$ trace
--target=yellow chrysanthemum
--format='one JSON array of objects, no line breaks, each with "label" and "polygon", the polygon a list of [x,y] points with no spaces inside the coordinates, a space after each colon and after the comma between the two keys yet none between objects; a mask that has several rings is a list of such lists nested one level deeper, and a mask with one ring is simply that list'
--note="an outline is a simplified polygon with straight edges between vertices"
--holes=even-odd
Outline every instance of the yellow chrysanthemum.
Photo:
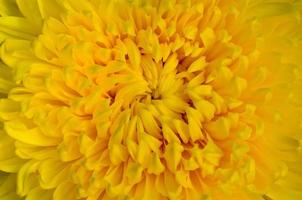
[{"label": "yellow chrysanthemum", "polygon": [[302,199],[302,162],[301,157],[302,121],[302,51],[301,0],[42,0],[0,0],[0,59],[0,200],[25,200],[99,200],[103,199],[164,200],[298,200]]}]

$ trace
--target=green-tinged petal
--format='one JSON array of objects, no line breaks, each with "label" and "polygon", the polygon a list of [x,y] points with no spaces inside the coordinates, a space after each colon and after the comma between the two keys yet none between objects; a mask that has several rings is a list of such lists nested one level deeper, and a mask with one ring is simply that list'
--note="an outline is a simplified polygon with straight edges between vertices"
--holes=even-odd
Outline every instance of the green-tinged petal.
[{"label": "green-tinged petal", "polygon": [[[53,196],[53,200],[71,200],[76,199],[75,192],[75,187],[73,183],[72,182],[64,181],[66,182],[61,182],[59,186],[56,189]],[[65,195],[68,194],[70,195]]]},{"label": "green-tinged petal", "polygon": [[37,1],[39,8],[41,16],[44,19],[46,19],[50,17],[61,18],[59,17],[63,14],[62,9],[57,1],[58,0],[47,1],[49,0],[37,0]]},{"label": "green-tinged petal", "polygon": [[12,16],[7,16],[5,17],[0,17],[0,42],[1,42],[8,38],[17,38],[29,40],[33,40],[34,36],[37,32],[36,31],[24,18]]},{"label": "green-tinged petal", "polygon": [[16,0],[19,9],[23,15],[25,17],[35,30],[39,32],[41,30],[42,26],[42,19],[39,7],[37,0],[30,0],[26,1],[20,0]]},{"label": "green-tinged petal", "polygon": [[15,0],[0,0],[0,15],[3,16],[21,16],[21,14],[18,8]]},{"label": "green-tinged petal", "polygon": [[288,2],[269,2],[263,1],[254,6],[250,8],[249,7],[251,15],[258,18],[269,17],[280,15],[282,15],[290,13],[294,11],[294,5]]},{"label": "green-tinged petal", "polygon": [[17,195],[16,190],[16,175],[14,174],[9,174],[1,172],[0,173],[0,199],[3,200],[21,200],[22,198]]}]

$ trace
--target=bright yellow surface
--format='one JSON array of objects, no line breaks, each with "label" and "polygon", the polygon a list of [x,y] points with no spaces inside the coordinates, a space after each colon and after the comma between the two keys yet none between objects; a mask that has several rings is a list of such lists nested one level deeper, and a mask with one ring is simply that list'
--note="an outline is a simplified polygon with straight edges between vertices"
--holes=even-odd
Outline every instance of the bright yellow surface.
[{"label": "bright yellow surface", "polygon": [[184,200],[302,200],[302,162],[301,157],[302,121],[302,0],[296,0],[15,0],[0,0],[0,200],[15,200],[19,199],[36,200],[67,200],[84,199],[91,200],[112,199],[155,200],[159,199]]}]

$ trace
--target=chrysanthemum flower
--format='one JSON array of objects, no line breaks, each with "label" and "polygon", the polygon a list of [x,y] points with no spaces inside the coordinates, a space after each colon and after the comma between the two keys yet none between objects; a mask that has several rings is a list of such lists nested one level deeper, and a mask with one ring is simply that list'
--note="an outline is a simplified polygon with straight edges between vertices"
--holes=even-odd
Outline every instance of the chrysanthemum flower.
[{"label": "chrysanthemum flower", "polygon": [[302,35],[301,17],[302,2],[297,0],[94,0],[0,0],[0,38],[1,46],[0,59],[0,200],[26,199],[31,200],[99,200],[103,199],[164,200],[298,200],[302,199],[302,162],[301,157],[302,119]]}]

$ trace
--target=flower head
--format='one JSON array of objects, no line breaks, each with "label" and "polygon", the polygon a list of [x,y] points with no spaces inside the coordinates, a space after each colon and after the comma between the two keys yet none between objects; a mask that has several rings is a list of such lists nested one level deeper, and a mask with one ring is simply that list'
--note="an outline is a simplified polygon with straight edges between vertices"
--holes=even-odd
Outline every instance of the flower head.
[{"label": "flower head", "polygon": [[1,44],[0,89],[0,199],[11,199],[24,198],[33,200],[46,199],[64,200],[85,199],[89,200],[106,199],[211,199],[215,200],[264,199],[297,200],[302,198],[301,156],[302,112],[301,5],[300,1],[272,0],[240,1],[226,0],[69,0],[1,0],[0,5],[0,40]]}]

